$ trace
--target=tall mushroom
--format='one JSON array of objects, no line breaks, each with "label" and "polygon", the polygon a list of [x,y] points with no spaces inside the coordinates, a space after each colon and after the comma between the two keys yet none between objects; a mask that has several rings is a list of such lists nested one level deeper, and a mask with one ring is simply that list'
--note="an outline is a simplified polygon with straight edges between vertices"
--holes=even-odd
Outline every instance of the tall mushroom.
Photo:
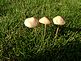
[{"label": "tall mushroom", "polygon": [[56,36],[58,34],[59,26],[61,26],[65,24],[65,23],[64,19],[60,16],[57,16],[54,18],[53,19],[54,24],[58,25],[58,27],[56,31]]},{"label": "tall mushroom", "polygon": [[40,19],[39,22],[40,23],[41,23],[45,25],[44,34],[45,36],[46,30],[46,25],[49,24],[50,24],[50,22],[48,18],[46,17],[44,17]]}]

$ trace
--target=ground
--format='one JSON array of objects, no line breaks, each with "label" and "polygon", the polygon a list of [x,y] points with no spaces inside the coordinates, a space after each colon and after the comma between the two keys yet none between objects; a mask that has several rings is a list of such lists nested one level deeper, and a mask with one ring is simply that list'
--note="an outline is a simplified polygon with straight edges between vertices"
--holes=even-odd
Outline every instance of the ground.
[{"label": "ground", "polygon": [[[81,61],[81,0],[0,0],[0,61]],[[44,37],[44,26],[45,25],[41,24],[37,27],[36,28],[36,32],[34,28],[28,28],[24,25],[24,21],[26,18],[33,17],[37,17],[35,18],[39,19],[45,16],[47,16],[51,22],[51,24],[49,25],[47,25],[46,33]],[[66,23],[65,25],[60,27],[59,32],[57,37],[55,39],[55,33],[58,26],[53,24],[52,19],[58,15],[62,16],[64,19]]]}]

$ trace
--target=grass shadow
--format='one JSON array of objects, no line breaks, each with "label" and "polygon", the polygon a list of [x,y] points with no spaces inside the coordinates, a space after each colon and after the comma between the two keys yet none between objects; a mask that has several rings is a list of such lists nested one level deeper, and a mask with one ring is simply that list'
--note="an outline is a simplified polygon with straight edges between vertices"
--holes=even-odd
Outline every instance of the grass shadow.
[{"label": "grass shadow", "polygon": [[64,27],[64,29],[69,30],[73,32],[81,32],[81,27],[73,27],[75,28]]},{"label": "grass shadow", "polygon": [[72,28],[68,27],[62,27],[61,29],[60,27],[60,32],[58,32],[62,35],[67,34],[69,32],[77,32],[79,35],[81,31],[81,27],[76,27]]},{"label": "grass shadow", "polygon": [[56,47],[47,47],[42,51],[36,55],[32,56],[32,59],[31,57],[29,61],[33,61],[31,60],[36,61],[81,61],[81,50],[80,52],[81,46],[81,42],[79,41],[70,41],[72,42],[68,42],[66,45],[62,46],[62,44],[60,47],[54,46]]}]

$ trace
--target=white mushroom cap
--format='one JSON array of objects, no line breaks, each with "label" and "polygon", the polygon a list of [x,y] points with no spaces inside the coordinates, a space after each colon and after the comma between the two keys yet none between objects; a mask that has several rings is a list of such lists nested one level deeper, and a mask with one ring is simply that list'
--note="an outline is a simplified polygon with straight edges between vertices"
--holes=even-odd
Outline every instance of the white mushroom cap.
[{"label": "white mushroom cap", "polygon": [[50,24],[50,22],[48,18],[44,17],[40,19],[39,22],[43,24]]},{"label": "white mushroom cap", "polygon": [[27,18],[24,22],[25,26],[30,27],[28,28],[33,28],[37,26],[38,24],[38,20],[36,18],[32,17],[31,18]]},{"label": "white mushroom cap", "polygon": [[65,23],[64,19],[60,16],[57,16],[54,18],[53,19],[54,24],[59,25],[64,25]]}]

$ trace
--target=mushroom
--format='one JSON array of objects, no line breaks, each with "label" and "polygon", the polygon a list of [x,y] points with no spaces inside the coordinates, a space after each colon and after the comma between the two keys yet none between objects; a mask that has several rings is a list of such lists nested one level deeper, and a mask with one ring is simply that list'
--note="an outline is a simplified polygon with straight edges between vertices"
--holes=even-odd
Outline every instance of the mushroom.
[{"label": "mushroom", "polygon": [[40,23],[41,23],[45,25],[44,34],[45,36],[46,30],[46,25],[49,24],[50,24],[50,22],[48,18],[46,17],[44,17],[40,19],[39,22]]},{"label": "mushroom", "polygon": [[54,18],[53,19],[54,24],[58,25],[58,27],[56,31],[56,36],[58,34],[59,26],[61,26],[65,24],[65,23],[64,19],[60,16],[57,16]]},{"label": "mushroom", "polygon": [[29,28],[33,28],[37,26],[38,24],[38,20],[36,18],[32,17],[30,18],[25,19],[24,23],[26,27],[27,26]]},{"label": "mushroom", "polygon": [[25,19],[24,23],[26,27],[27,26],[29,28],[34,28],[35,33],[36,31],[36,26],[37,26],[39,22],[38,21],[35,17],[33,17]]}]

